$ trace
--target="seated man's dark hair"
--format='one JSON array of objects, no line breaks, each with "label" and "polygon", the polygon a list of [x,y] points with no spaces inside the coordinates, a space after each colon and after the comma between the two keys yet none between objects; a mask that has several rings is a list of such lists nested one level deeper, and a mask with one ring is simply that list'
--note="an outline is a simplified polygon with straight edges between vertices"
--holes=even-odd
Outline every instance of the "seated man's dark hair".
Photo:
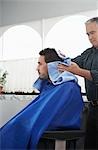
[{"label": "seated man's dark hair", "polygon": [[40,54],[38,55],[45,56],[45,62],[47,63],[57,61],[63,61],[62,58],[59,57],[55,49],[53,48],[46,48],[42,50],[38,53]]}]

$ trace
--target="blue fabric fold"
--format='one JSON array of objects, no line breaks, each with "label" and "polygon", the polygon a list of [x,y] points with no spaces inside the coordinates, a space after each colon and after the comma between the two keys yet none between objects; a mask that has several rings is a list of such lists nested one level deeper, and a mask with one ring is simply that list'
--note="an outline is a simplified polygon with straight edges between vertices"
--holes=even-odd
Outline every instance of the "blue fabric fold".
[{"label": "blue fabric fold", "polygon": [[56,130],[64,128],[73,129],[80,128],[81,122],[81,117],[83,106],[83,102],[80,88],[76,82],[72,81],[65,82],[61,84],[56,86],[46,81],[42,90],[38,97],[36,98],[25,108],[14,117],[5,124],[0,130],[0,148],[5,150],[12,149],[21,149],[25,150],[30,149],[36,150],[38,142],[45,130]]}]

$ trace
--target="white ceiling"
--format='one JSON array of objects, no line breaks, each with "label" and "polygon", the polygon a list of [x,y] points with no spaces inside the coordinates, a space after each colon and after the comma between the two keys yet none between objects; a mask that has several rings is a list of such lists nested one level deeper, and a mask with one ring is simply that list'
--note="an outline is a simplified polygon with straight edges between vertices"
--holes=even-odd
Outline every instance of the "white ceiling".
[{"label": "white ceiling", "polygon": [[78,13],[80,12],[94,10],[98,9],[98,0],[0,0],[0,7],[1,7],[0,11],[0,15],[2,22],[0,24],[3,25],[11,24],[20,22],[25,21],[37,20],[45,18],[56,17],[65,15]]},{"label": "white ceiling", "polygon": [[98,2],[97,0],[0,0],[0,2],[66,2],[71,4],[72,3],[81,3],[79,4],[84,3],[85,5],[85,3],[89,5],[94,4],[96,4],[97,6]]},{"label": "white ceiling", "polygon": [[18,2],[23,3],[33,3],[31,4],[35,3],[33,4],[37,3],[35,4],[38,5],[42,3],[48,4],[49,3],[54,3],[55,5],[59,3],[60,4],[66,4],[65,10],[66,9],[68,9],[67,6],[70,6],[71,8],[72,9],[79,7],[82,9],[84,9],[86,6],[87,11],[89,9],[93,9],[95,8],[93,7],[98,8],[98,0],[0,0],[0,2],[5,4],[6,6],[6,3],[20,3]]}]

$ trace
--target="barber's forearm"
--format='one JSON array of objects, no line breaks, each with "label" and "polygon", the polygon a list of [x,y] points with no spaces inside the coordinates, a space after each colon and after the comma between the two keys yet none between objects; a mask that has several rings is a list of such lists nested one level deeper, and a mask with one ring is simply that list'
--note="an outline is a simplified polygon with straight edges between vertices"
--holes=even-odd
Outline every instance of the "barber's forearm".
[{"label": "barber's forearm", "polygon": [[90,71],[85,69],[80,68],[77,72],[76,74],[89,80],[92,80],[92,77]]}]

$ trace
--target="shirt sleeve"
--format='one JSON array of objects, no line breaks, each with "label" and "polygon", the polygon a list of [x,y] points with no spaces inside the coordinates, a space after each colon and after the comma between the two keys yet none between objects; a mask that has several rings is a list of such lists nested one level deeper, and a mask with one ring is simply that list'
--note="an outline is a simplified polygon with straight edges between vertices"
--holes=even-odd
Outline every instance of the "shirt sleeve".
[{"label": "shirt sleeve", "polygon": [[81,68],[83,67],[82,56],[80,55],[76,57],[70,60],[72,60],[72,61],[79,65],[80,69]]},{"label": "shirt sleeve", "polygon": [[92,79],[94,80],[91,80],[95,83],[94,84],[98,85],[98,55],[92,54],[92,57],[91,54],[92,52],[88,50],[84,52],[81,54],[82,55],[75,57],[77,58],[72,59],[72,61],[78,64],[80,68],[83,68],[89,70],[91,73]]}]

